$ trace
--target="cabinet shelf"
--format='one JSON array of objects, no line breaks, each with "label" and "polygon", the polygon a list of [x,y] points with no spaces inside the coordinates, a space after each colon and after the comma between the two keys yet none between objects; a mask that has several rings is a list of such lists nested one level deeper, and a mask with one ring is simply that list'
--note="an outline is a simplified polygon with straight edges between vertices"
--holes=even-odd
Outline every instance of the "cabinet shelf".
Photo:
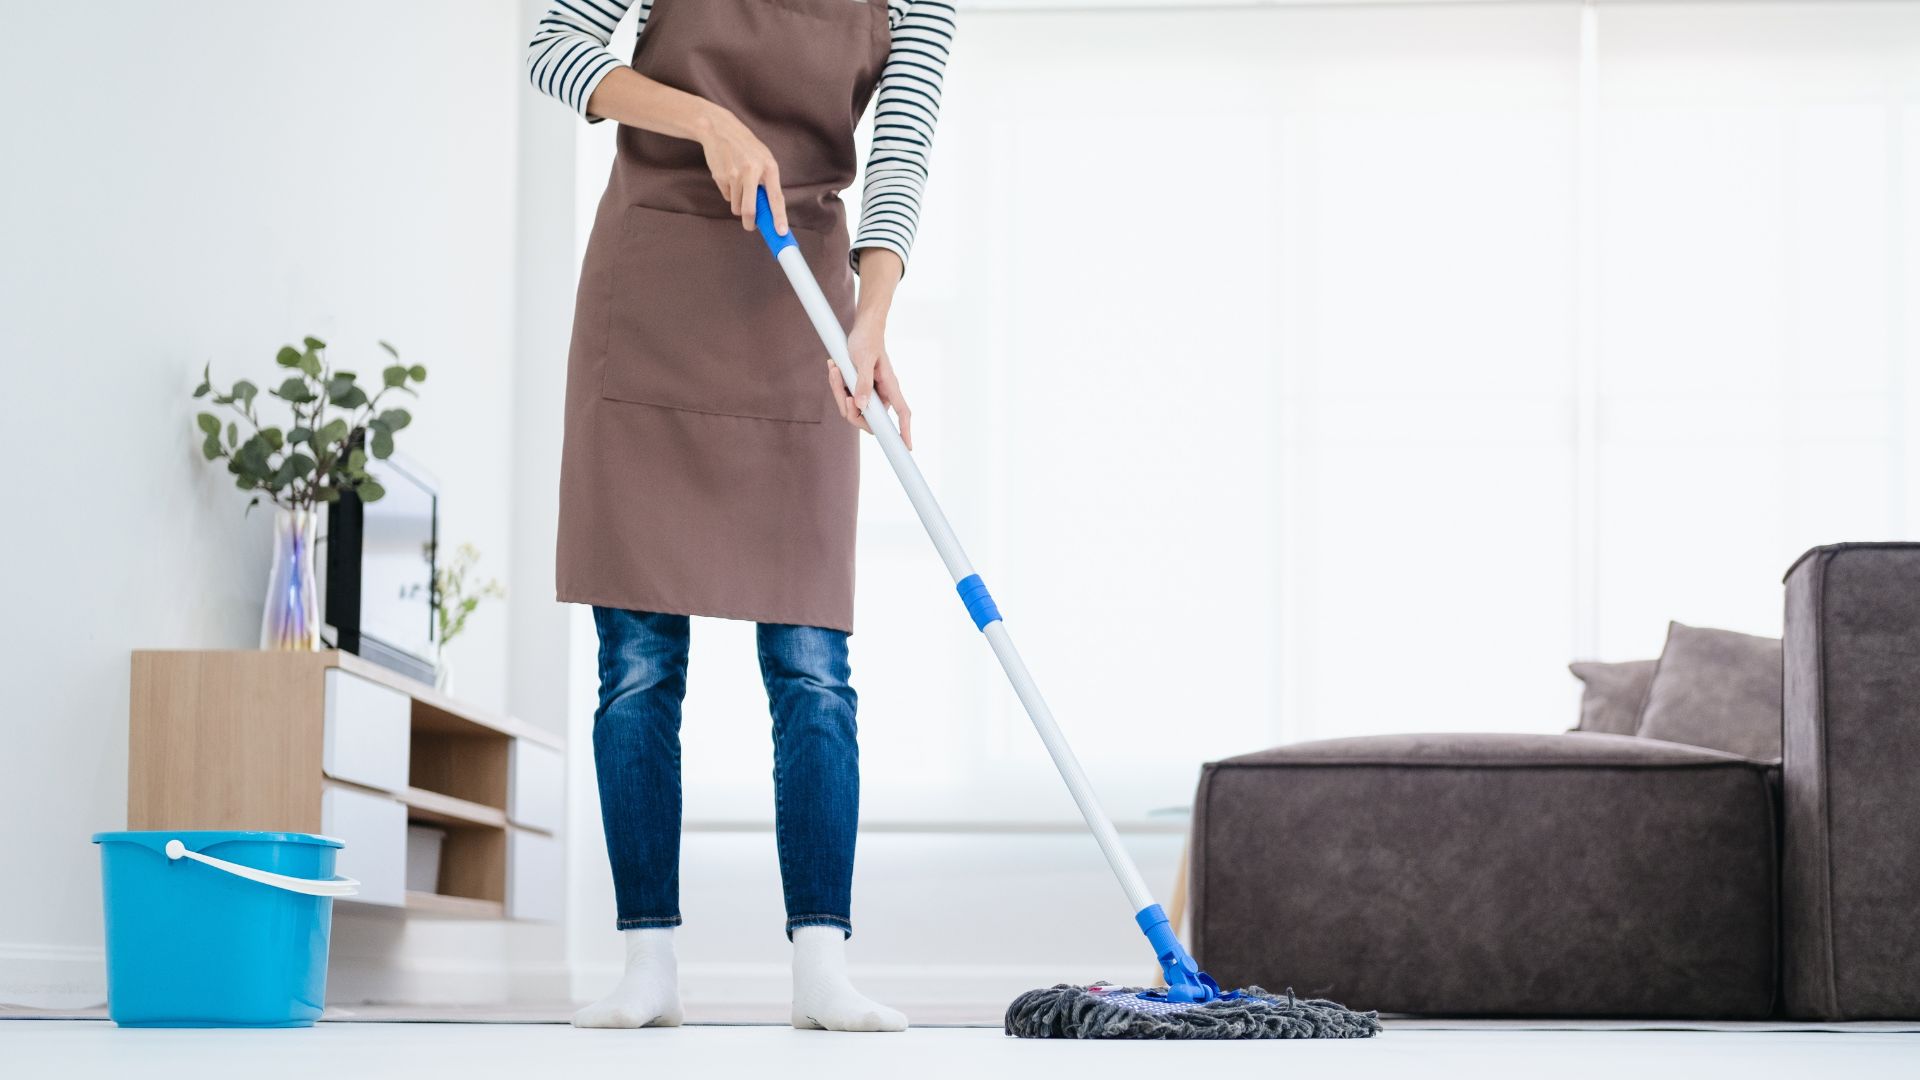
[{"label": "cabinet shelf", "polygon": [[526,739],[558,749],[564,745],[563,739],[555,733],[533,726],[511,717],[493,713],[450,698],[437,689],[365,660],[354,654],[336,651],[318,654],[331,665],[373,682],[379,683],[409,696],[413,700],[414,730],[453,735],[473,735],[494,734]]},{"label": "cabinet shelf", "polygon": [[[347,908],[443,918],[557,920],[563,915],[564,855],[558,833],[564,814],[565,761],[559,736],[471,705],[343,652],[136,651],[132,658],[128,819],[131,829],[238,829],[318,833],[341,839],[336,871],[362,883]],[[408,889],[411,822],[444,830],[430,880],[422,853],[412,882],[432,890]]]},{"label": "cabinet shelf", "polygon": [[499,919],[504,917],[504,906],[502,902],[409,890],[405,895],[405,908],[408,912],[430,917],[468,919]]},{"label": "cabinet shelf", "polygon": [[508,825],[505,810],[415,787],[410,787],[395,793],[396,797],[409,808],[408,818],[456,827],[471,826],[505,829]]}]

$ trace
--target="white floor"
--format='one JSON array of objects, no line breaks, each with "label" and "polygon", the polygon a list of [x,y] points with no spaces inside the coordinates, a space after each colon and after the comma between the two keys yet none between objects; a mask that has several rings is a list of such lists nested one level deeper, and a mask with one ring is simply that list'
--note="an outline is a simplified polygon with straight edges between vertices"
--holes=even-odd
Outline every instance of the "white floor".
[{"label": "white floor", "polygon": [[709,1026],[634,1032],[577,1031],[561,1025],[330,1023],[293,1031],[120,1030],[103,1021],[0,1021],[0,1075],[21,1080],[272,1078],[346,1080],[386,1076],[527,1080],[693,1076],[708,1080],[737,1076],[976,1078],[1193,1077],[1364,1080],[1368,1078],[1535,1077],[1646,1080],[1727,1076],[1741,1079],[1920,1076],[1920,1034],[1843,1032],[1493,1031],[1390,1029],[1372,1040],[1343,1042],[1127,1043],[1018,1041],[989,1028],[924,1028],[897,1035],[832,1034],[775,1027]]}]

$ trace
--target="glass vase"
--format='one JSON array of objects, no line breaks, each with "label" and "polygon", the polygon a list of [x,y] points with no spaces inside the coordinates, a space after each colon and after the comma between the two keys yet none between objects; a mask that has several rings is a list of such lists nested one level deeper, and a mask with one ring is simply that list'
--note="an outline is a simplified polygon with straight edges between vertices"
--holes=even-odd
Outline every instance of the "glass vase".
[{"label": "glass vase", "polygon": [[270,651],[314,651],[320,648],[320,600],[316,578],[314,553],[317,535],[318,511],[311,509],[280,509],[275,510],[273,552],[261,627],[260,648]]}]

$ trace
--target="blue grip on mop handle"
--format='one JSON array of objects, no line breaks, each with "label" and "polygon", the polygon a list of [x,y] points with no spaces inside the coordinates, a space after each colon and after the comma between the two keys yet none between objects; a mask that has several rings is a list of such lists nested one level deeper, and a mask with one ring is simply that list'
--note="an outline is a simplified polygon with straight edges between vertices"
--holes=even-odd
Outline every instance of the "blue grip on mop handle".
[{"label": "blue grip on mop handle", "polygon": [[776,231],[766,190],[763,186],[757,188],[755,221],[759,232],[769,249],[770,253],[777,258],[782,249],[796,245],[796,241],[790,232],[785,234]]},{"label": "blue grip on mop handle", "polygon": [[1003,618],[979,574],[972,574],[957,583],[956,589],[978,629],[983,630],[991,623]]}]

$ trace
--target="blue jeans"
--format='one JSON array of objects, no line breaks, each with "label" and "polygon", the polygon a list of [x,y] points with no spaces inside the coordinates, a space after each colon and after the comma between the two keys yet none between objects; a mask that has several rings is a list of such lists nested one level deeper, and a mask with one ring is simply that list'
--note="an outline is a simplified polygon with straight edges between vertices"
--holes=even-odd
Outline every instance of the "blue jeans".
[{"label": "blue jeans", "polygon": [[[687,676],[690,630],[688,617],[594,607],[599,643],[600,690],[593,739],[602,815],[617,900],[617,926],[621,929],[679,926],[678,866],[681,831],[680,721]],[[850,894],[858,810],[857,696],[849,684],[846,632],[798,625],[758,624],[758,657],[773,719],[776,839],[785,896],[788,937],[799,926],[834,925],[850,936]]]}]

